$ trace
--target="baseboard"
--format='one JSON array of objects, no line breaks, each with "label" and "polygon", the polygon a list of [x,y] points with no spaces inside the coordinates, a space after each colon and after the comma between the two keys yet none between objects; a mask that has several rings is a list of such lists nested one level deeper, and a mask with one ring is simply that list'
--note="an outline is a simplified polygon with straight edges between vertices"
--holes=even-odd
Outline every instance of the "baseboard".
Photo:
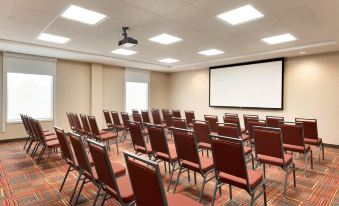
[{"label": "baseboard", "polygon": [[324,143],[324,146],[330,148],[332,148],[339,149],[339,145],[331,144]]},{"label": "baseboard", "polygon": [[15,142],[24,141],[28,138],[26,137],[18,137],[20,138],[8,139],[0,139],[0,144],[3,143]]}]

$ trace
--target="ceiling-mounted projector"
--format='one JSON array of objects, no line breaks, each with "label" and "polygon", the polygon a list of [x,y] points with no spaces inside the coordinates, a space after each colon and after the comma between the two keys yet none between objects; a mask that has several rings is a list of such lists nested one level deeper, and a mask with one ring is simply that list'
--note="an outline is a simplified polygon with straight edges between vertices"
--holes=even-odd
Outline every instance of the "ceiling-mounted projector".
[{"label": "ceiling-mounted projector", "polygon": [[128,27],[122,27],[122,29],[123,33],[121,34],[125,37],[123,39],[119,41],[118,45],[121,46],[126,47],[130,47],[134,46],[138,44],[138,41],[135,39],[131,37],[128,37],[127,34],[127,30],[130,28]]}]

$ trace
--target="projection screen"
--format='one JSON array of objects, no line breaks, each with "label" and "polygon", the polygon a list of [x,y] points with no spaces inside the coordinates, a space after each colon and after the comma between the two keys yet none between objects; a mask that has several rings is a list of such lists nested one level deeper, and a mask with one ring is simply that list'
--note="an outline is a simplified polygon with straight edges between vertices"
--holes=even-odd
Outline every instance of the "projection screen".
[{"label": "projection screen", "polygon": [[274,109],[283,109],[283,85],[284,65],[284,61],[283,57],[278,59],[274,59],[228,65],[213,67],[209,68],[209,103],[210,107],[224,107],[247,108]]}]

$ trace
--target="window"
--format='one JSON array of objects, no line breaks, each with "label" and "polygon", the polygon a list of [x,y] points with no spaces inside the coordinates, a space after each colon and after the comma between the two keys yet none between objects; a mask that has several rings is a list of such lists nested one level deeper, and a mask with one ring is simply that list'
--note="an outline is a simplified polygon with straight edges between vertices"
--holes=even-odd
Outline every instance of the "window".
[{"label": "window", "polygon": [[21,113],[30,115],[35,118],[42,120],[53,120],[53,76],[49,75],[26,74],[24,73],[7,73],[7,122],[14,122],[21,121],[20,116]]},{"label": "window", "polygon": [[143,110],[147,110],[148,108],[148,83],[134,82],[125,82],[125,101],[126,105],[125,106],[126,112],[131,112],[133,108],[134,109]]}]

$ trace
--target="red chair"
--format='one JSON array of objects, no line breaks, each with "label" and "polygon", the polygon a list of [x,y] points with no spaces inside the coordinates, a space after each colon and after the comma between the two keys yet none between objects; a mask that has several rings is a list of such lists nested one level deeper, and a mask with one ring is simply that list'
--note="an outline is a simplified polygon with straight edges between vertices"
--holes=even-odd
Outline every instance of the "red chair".
[{"label": "red chair", "polygon": [[[201,202],[204,190],[205,184],[209,181],[214,178],[214,176],[208,179],[207,180],[207,176],[214,171],[213,164],[212,160],[206,157],[200,156],[199,157],[198,148],[194,135],[191,130],[178,129],[174,129],[173,133],[175,145],[179,162],[178,161],[179,166],[179,170],[177,178],[174,189],[174,193],[175,193],[180,176],[182,172],[191,170],[194,171],[195,182],[196,184],[196,173],[199,173],[203,178],[202,189],[199,198],[199,202]],[[187,170],[183,170],[183,168],[186,169]]]},{"label": "red chair", "polygon": [[105,142],[107,148],[110,150],[110,146],[109,141],[113,139],[115,139],[117,154],[119,154],[118,140],[118,134],[116,131],[112,131],[100,132],[96,120],[94,116],[88,116],[88,119],[90,127],[92,132],[91,136],[101,142]]},{"label": "red chair", "polygon": [[165,193],[160,172],[159,166],[156,162],[144,159],[133,154],[126,152],[124,154],[127,167],[129,172],[131,184],[132,186],[136,205],[141,206],[171,206],[184,205],[189,206],[202,205],[181,194],[177,194]]},{"label": "red chair", "polygon": [[139,114],[132,114],[133,120],[135,122],[141,123],[140,124],[142,128],[143,135],[146,135],[144,136],[148,135],[148,133],[147,129],[144,125],[144,123],[142,119],[142,116]]},{"label": "red chair", "polygon": [[238,114],[236,113],[225,113],[224,116],[229,117],[238,117]]},{"label": "red chair", "polygon": [[204,121],[194,120],[193,125],[193,130],[198,144],[198,148],[201,149],[203,156],[203,150],[205,149],[207,153],[207,156],[209,156],[209,152],[207,151],[211,150],[210,137],[209,139],[210,131],[210,126],[207,121]]},{"label": "red chair", "polygon": [[139,113],[138,109],[132,109],[132,114],[139,114]]},{"label": "red chair", "polygon": [[108,130],[113,129],[115,128],[113,122],[111,118],[108,110],[103,110],[105,120],[107,127]]},{"label": "red chair", "polygon": [[163,120],[161,118],[160,114],[159,109],[153,108],[151,112],[152,112],[153,123],[157,125],[160,125],[164,127],[166,126],[163,124]]},{"label": "red chair", "polygon": [[142,132],[142,128],[140,123],[136,122],[131,122],[130,120],[129,125],[129,129],[132,141],[133,147],[137,155],[138,154],[145,154],[151,159],[152,152],[152,148],[150,144],[145,142],[144,136]]},{"label": "red chair", "polygon": [[311,158],[311,168],[313,171],[313,158],[312,151],[310,145],[305,145],[304,140],[304,134],[302,125],[298,125],[294,123],[288,122],[283,122],[280,126],[282,135],[283,143],[283,147],[285,151],[288,151],[300,153],[304,155],[305,157],[304,177],[306,174],[308,158]]},{"label": "red chair", "polygon": [[224,116],[223,119],[224,123],[226,123],[237,124],[239,129],[239,134],[241,134],[241,138],[246,142],[250,140],[250,138],[248,134],[244,134],[245,130],[246,129],[242,129],[240,123],[239,117],[235,116]]},{"label": "red chair", "polygon": [[81,134],[83,134],[83,129],[79,119],[78,115],[74,113],[71,113],[72,120],[75,126],[75,132]]},{"label": "red chair", "polygon": [[253,143],[254,139],[253,132],[253,127],[255,126],[259,126],[266,127],[266,122],[265,120],[253,119],[249,119],[247,125],[248,123],[248,134],[252,143]]},{"label": "red chair", "polygon": [[121,137],[122,139],[126,137],[126,133],[128,132],[127,129],[123,123],[122,125],[119,117],[119,113],[115,111],[111,111],[111,114],[113,122],[114,127],[117,132],[118,132],[122,131],[123,133]]},{"label": "red chair", "polygon": [[129,128],[128,123],[130,120],[129,114],[125,112],[121,112],[121,116],[123,123],[123,127],[126,128],[125,134],[123,139],[122,140],[122,141],[126,139],[127,135],[128,132],[129,134]]},{"label": "red chair", "polygon": [[177,128],[186,129],[188,128],[188,125],[185,119],[179,118],[177,118],[173,117],[172,120],[172,124],[173,128]]},{"label": "red chair", "polygon": [[266,116],[266,122],[268,127],[280,128],[280,125],[283,121],[284,123],[284,117],[272,116]]},{"label": "red chair", "polygon": [[71,113],[67,113],[66,111],[67,120],[68,118],[69,125],[72,131],[75,131],[76,128],[74,123],[72,117]]},{"label": "red chair", "polygon": [[218,116],[212,115],[204,115],[205,122],[206,120],[209,123],[210,129],[212,133],[217,133],[218,131]]},{"label": "red chair", "polygon": [[88,122],[87,116],[83,114],[80,114],[80,119],[83,126],[83,131],[82,135],[86,136],[84,137],[87,138],[89,137],[92,136],[92,132],[90,128],[90,126]]},{"label": "red chair", "polygon": [[170,111],[167,109],[162,109],[162,115],[164,120],[166,116],[170,114]]},{"label": "red chair", "polygon": [[[102,189],[105,193],[101,205],[103,205],[106,200],[110,198],[114,198],[122,205],[133,205],[135,200],[129,177],[127,176],[123,176],[119,177],[115,174],[115,170],[109,158],[108,153],[105,146],[99,143],[92,140],[88,140],[88,144],[90,153],[93,159],[95,169],[97,177],[96,181],[98,186],[98,191],[93,205],[96,205],[97,200],[100,195]],[[110,196],[107,198],[108,194]]]},{"label": "red chair", "polygon": [[186,120],[188,125],[188,127],[193,127],[193,121],[195,118],[195,116],[194,111],[184,111]]},{"label": "red chair", "polygon": [[151,123],[148,110],[141,110],[141,112],[142,118],[144,123]]},{"label": "red chair", "polygon": [[172,109],[173,117],[181,118],[181,115],[180,110],[173,110]]},{"label": "red chair", "polygon": [[[255,201],[264,193],[264,205],[268,204],[267,203],[265,183],[263,176],[260,172],[252,170],[248,170],[246,165],[244,148],[243,141],[238,138],[233,138],[217,135],[210,135],[212,148],[212,152],[214,164],[214,168],[217,182],[214,189],[212,201],[212,205],[214,205],[216,194],[218,188],[221,194],[221,188],[225,183],[229,185],[230,199],[232,199],[232,185],[240,188],[246,190],[251,197],[250,205],[254,205]],[[258,195],[255,194],[262,185],[263,189]]]},{"label": "red chair", "polygon": [[318,164],[320,163],[321,155],[322,152],[323,161],[324,159],[324,147],[323,142],[321,137],[320,139],[318,135],[317,120],[315,119],[310,119],[300,118],[296,118],[295,121],[298,124],[302,124],[304,132],[304,140],[306,144],[314,145],[319,147],[319,153],[318,160]]},{"label": "red chair", "polygon": [[257,163],[257,168],[261,164],[263,164],[264,178],[265,176],[265,164],[268,164],[280,167],[285,171],[284,193],[284,197],[286,195],[286,191],[288,174],[292,171],[293,173],[294,187],[296,187],[295,172],[295,165],[293,161],[292,155],[288,154],[284,154],[281,130],[280,128],[262,127],[258,126],[254,126],[253,131],[255,146],[255,152]]},{"label": "red chair", "polygon": [[245,131],[243,132],[248,133],[249,128],[248,127],[248,121],[250,120],[255,121],[253,120],[258,120],[259,118],[259,116],[257,115],[249,115],[245,114],[243,115],[244,123]]},{"label": "red chair", "polygon": [[[218,125],[218,135],[220,136],[224,136],[239,139],[239,138],[242,139],[241,136],[241,134],[239,132],[239,128],[237,124],[226,123],[222,123]],[[244,152],[246,160],[246,162],[252,161],[252,168],[254,171],[254,160],[252,152],[252,148],[247,146],[244,146]]]},{"label": "red chair", "polygon": [[171,172],[171,164],[173,169],[174,168],[178,161],[176,151],[174,146],[170,147],[169,146],[167,142],[167,140],[164,128],[160,126],[152,125],[147,125],[149,133],[149,137],[153,155],[157,161],[158,160],[164,161],[165,169],[165,173],[166,171],[166,162],[170,163],[169,164],[169,173],[171,173],[170,182],[169,180],[167,191],[168,191],[171,184],[174,171]]}]

